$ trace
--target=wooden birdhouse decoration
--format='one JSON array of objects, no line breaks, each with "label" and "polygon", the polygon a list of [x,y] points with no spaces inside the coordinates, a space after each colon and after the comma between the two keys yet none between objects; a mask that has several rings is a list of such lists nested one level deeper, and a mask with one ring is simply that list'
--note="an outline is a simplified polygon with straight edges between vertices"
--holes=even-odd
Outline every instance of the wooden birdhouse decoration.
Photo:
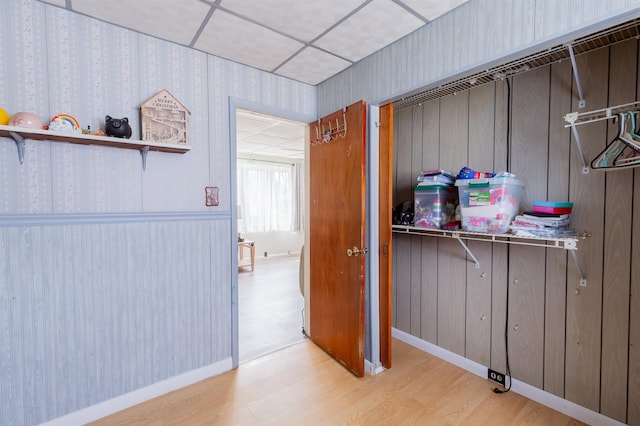
[{"label": "wooden birdhouse decoration", "polygon": [[172,94],[165,89],[153,96],[143,103],[140,107],[142,130],[142,140],[147,141],[170,144],[188,145],[188,117],[191,113]]}]

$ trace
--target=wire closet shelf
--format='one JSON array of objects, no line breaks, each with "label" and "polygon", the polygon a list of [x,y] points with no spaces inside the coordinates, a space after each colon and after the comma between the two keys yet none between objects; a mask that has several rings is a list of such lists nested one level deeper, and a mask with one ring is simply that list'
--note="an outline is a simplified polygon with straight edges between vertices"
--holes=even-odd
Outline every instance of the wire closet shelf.
[{"label": "wire closet shelf", "polygon": [[394,102],[395,111],[414,106],[454,94],[522,72],[531,70],[568,59],[571,59],[573,55],[578,55],[616,44],[634,38],[640,38],[640,19],[635,19],[624,23],[584,37],[579,38],[571,42],[558,45],[513,61],[462,77],[449,82],[441,83],[414,94],[403,97]]}]

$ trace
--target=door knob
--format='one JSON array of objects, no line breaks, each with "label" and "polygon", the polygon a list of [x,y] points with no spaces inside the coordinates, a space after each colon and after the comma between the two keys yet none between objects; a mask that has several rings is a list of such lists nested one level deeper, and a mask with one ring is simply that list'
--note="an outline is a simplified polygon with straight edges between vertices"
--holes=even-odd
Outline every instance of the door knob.
[{"label": "door knob", "polygon": [[355,246],[352,248],[347,249],[347,255],[351,257],[352,256],[364,255],[368,253],[368,248],[365,247],[361,249],[359,249]]}]

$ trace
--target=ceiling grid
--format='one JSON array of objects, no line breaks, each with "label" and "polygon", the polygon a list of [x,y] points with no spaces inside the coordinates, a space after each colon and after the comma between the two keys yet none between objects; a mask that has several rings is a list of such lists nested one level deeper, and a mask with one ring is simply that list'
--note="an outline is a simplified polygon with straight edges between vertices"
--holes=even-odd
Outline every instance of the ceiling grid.
[{"label": "ceiling grid", "polygon": [[180,18],[176,20],[176,0],[112,0],[107,8],[102,0],[39,0],[46,3],[129,29],[311,85],[317,85],[366,57],[405,36],[469,0],[333,0],[311,1],[272,0],[180,0]]}]

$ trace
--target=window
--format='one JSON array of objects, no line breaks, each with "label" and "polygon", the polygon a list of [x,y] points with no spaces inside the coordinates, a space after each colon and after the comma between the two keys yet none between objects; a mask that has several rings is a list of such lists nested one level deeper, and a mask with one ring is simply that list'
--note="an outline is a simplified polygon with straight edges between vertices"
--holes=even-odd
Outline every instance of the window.
[{"label": "window", "polygon": [[247,233],[299,231],[303,229],[303,169],[301,163],[284,163],[254,160],[238,159],[237,181],[238,193],[238,231]]}]

